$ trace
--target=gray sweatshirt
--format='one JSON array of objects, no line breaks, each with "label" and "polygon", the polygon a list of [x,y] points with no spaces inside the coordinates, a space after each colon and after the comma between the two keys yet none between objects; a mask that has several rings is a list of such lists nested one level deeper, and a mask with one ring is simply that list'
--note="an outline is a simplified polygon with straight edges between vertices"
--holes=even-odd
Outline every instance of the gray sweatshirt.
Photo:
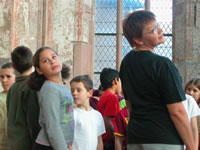
[{"label": "gray sweatshirt", "polygon": [[66,87],[60,85],[49,81],[45,81],[39,93],[38,92],[39,98],[40,114],[39,118],[39,122],[42,128],[41,129],[36,140],[36,144],[37,143],[48,146],[52,146],[54,150],[68,150],[67,145],[71,145],[73,141],[74,133],[74,126],[73,105],[73,100],[72,96]]}]

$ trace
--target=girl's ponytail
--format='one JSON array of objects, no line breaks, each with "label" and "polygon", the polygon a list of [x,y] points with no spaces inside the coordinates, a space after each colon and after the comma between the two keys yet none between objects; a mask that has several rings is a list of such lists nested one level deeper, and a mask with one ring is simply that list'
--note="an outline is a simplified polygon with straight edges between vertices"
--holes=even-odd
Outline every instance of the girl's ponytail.
[{"label": "girl's ponytail", "polygon": [[33,90],[39,91],[41,88],[46,79],[44,75],[41,75],[36,72],[38,71],[33,71],[35,72],[31,73],[29,77],[27,82],[28,86],[29,87]]}]

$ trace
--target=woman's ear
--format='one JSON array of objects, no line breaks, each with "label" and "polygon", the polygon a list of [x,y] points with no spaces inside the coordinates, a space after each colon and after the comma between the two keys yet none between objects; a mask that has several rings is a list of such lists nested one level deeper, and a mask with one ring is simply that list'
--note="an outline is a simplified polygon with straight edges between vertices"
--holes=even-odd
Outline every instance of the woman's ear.
[{"label": "woman's ear", "polygon": [[41,69],[37,67],[35,68],[38,73],[38,74],[42,75],[44,73],[40,70]]},{"label": "woman's ear", "polygon": [[142,40],[138,38],[134,38],[133,40],[135,43],[135,45],[143,45],[143,41]]}]

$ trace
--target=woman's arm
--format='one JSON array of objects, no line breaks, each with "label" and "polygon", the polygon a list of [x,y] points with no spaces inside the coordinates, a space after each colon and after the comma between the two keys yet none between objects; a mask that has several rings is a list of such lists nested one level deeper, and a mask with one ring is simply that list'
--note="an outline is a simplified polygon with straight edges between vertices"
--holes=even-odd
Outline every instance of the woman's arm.
[{"label": "woman's arm", "polygon": [[186,146],[186,150],[194,150],[194,142],[191,128],[184,106],[182,102],[176,102],[178,103],[168,104],[167,103],[167,108],[170,115],[171,119],[174,124],[179,135],[183,141]]},{"label": "woman's arm", "polygon": [[103,150],[103,143],[102,136],[98,136],[98,141],[97,150]]},{"label": "woman's arm", "polygon": [[192,117],[191,120],[190,124],[191,124],[193,135],[195,147],[195,150],[198,150],[199,140],[199,136],[198,138],[199,133],[198,130],[197,117]]}]

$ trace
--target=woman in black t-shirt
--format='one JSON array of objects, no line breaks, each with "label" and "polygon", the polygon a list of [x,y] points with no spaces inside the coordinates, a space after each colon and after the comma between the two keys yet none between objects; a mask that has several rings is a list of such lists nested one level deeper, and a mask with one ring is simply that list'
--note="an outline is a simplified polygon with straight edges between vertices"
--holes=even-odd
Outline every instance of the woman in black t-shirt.
[{"label": "woman in black t-shirt", "polygon": [[152,12],[142,10],[131,13],[123,20],[123,32],[130,45],[135,49],[128,53],[123,60],[120,69],[120,76],[122,83],[122,88],[124,93],[125,99],[127,99],[132,107],[128,127],[128,150],[147,150],[151,149],[156,150],[167,150],[171,149],[175,150],[179,150],[183,149],[183,144],[185,144],[187,150],[194,150],[194,143],[191,128],[182,101],[186,99],[182,84],[181,78],[177,69],[173,62],[167,58],[154,53],[154,49],[156,46],[165,42],[162,29],[158,25],[156,21],[155,16]]}]

